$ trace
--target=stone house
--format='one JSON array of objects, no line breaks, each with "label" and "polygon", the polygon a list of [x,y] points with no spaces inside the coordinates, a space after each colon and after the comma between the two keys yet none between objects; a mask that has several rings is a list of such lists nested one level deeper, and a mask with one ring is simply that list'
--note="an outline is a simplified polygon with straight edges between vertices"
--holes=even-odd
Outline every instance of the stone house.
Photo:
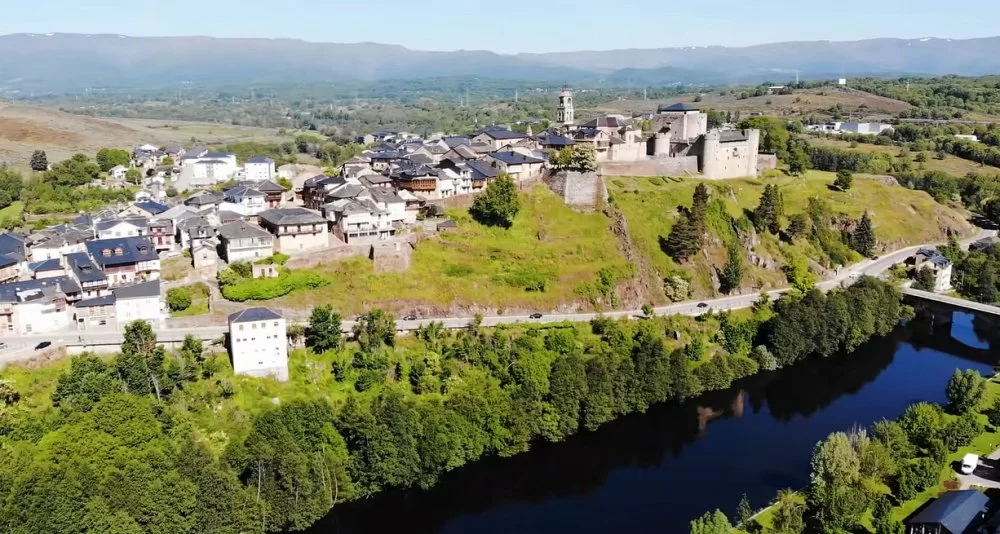
[{"label": "stone house", "polygon": [[304,208],[297,207],[273,209],[265,211],[258,214],[259,225],[275,237],[274,251],[290,254],[327,248],[329,243],[328,223],[322,216],[315,212]]},{"label": "stone house", "polygon": [[224,260],[228,263],[235,261],[250,261],[270,257],[274,250],[274,236],[270,233],[257,225],[246,221],[238,221],[219,226],[218,233]]}]

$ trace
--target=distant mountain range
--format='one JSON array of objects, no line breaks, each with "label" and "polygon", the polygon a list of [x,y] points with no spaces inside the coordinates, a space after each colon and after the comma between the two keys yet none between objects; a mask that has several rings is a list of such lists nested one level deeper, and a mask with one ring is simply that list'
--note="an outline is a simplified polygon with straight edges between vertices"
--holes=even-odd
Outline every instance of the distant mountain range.
[{"label": "distant mountain range", "polygon": [[877,39],[843,42],[822,41],[777,43],[745,47],[694,47],[506,55],[485,51],[436,52],[411,50],[401,46],[370,43],[345,44],[317,43],[288,39],[224,39],[205,37],[133,37],[112,35],[55,34],[18,34],[0,36],[0,90],[69,91],[93,87],[144,88],[172,87],[183,81],[208,85],[268,83],[366,81],[454,76],[497,78],[547,82],[633,84],[718,84],[793,79],[797,70],[802,80],[856,75],[943,74],[972,75],[1000,73],[1000,37],[959,40],[931,38],[921,39]]}]

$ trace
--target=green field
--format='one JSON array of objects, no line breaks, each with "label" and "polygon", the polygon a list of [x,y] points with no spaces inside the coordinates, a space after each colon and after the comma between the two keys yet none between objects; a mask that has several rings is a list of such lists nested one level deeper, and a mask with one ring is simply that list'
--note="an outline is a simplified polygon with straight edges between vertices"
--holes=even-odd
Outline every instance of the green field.
[{"label": "green field", "polygon": [[511,229],[485,227],[472,220],[464,209],[448,213],[458,221],[458,230],[421,241],[413,252],[411,268],[407,272],[376,274],[369,259],[358,258],[319,267],[318,271],[333,280],[329,286],[276,299],[270,304],[279,308],[309,308],[320,302],[332,304],[340,312],[351,314],[379,307],[398,313],[413,311],[445,313],[449,311],[495,309],[499,312],[518,310],[550,310],[575,303],[584,308],[592,307],[589,288],[597,283],[599,270],[616,274],[618,279],[627,278],[632,269],[619,252],[616,239],[609,230],[610,220],[601,213],[579,213],[565,206],[561,199],[541,185],[521,194],[521,209]]},{"label": "green field", "polygon": [[[757,206],[763,187],[768,184],[777,184],[783,196],[786,215],[805,212],[809,199],[817,196],[827,201],[834,212],[855,219],[867,211],[871,214],[880,246],[883,250],[894,250],[908,245],[945,240],[949,229],[965,234],[973,232],[963,214],[938,204],[926,193],[888,184],[879,178],[858,175],[851,190],[844,192],[831,190],[834,173],[811,171],[805,176],[707,181],[713,199],[722,199],[726,213],[735,219],[741,218]],[[721,268],[727,259],[720,232],[727,232],[725,218],[709,214],[708,226],[711,234],[704,251],[680,266],[660,250],[659,239],[668,235],[677,215],[677,206],[691,206],[693,192],[700,180],[676,178],[638,178],[612,177],[605,179],[614,203],[627,217],[630,234],[635,245],[648,259],[660,278],[682,270],[691,276],[694,296],[709,296],[714,294],[711,281],[712,266]],[[754,253],[777,266],[786,265],[791,258],[802,256],[823,263],[822,253],[804,239],[792,245],[781,242],[773,235],[758,234],[759,243],[754,246]],[[785,276],[777,269],[765,269],[751,266],[745,284],[755,289],[785,286]]]},{"label": "green field", "polygon": [[0,209],[0,221],[8,219],[12,219],[20,221],[24,210],[24,201],[15,201],[7,207]]},{"label": "green field", "polygon": [[[927,151],[928,161],[921,163],[915,161],[916,152],[910,152],[909,160],[913,169],[918,169],[921,165],[927,170],[943,172],[955,176],[964,176],[969,173],[980,174],[1000,174],[1000,168],[984,165],[948,154],[941,160],[937,159],[934,153]],[[888,154],[898,159],[902,147],[858,143],[856,147],[851,148],[851,143],[837,139],[818,137],[809,139],[810,143],[819,146],[826,146],[856,152]]]}]

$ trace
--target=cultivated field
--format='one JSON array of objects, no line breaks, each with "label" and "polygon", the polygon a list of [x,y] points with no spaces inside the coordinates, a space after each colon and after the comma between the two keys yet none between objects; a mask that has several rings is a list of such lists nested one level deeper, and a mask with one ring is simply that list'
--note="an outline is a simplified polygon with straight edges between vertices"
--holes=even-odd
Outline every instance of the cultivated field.
[{"label": "cultivated field", "polygon": [[128,148],[147,143],[159,146],[170,144],[190,145],[195,143],[203,145],[244,141],[265,141],[288,140],[292,138],[278,138],[274,130],[207,123],[138,119],[106,119],[75,115],[48,108],[17,105],[0,105],[0,160],[14,167],[25,168],[34,150],[46,150],[50,163],[65,159],[78,152],[93,156],[99,148],[109,147]]}]

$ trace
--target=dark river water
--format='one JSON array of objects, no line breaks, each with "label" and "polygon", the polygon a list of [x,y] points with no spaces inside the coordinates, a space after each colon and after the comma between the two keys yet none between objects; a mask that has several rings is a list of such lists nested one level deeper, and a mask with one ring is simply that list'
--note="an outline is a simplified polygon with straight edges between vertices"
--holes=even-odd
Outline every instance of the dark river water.
[{"label": "dark river water", "polygon": [[746,379],[730,390],[715,392],[681,405],[658,405],[642,415],[628,416],[558,444],[538,443],[529,452],[510,458],[487,458],[448,474],[431,491],[390,491],[368,500],[339,506],[313,527],[312,532],[361,533],[375,532],[512,533],[688,532],[688,522],[709,509],[720,508],[732,517],[743,492],[755,507],[763,506],[782,488],[800,489],[807,485],[812,446],[831,432],[898,416],[910,403],[923,400],[943,402],[945,385],[955,368],[989,371],[1000,355],[1000,321],[939,308],[921,310],[916,320],[898,329],[890,338],[873,341],[852,355],[809,361],[791,368]]}]

